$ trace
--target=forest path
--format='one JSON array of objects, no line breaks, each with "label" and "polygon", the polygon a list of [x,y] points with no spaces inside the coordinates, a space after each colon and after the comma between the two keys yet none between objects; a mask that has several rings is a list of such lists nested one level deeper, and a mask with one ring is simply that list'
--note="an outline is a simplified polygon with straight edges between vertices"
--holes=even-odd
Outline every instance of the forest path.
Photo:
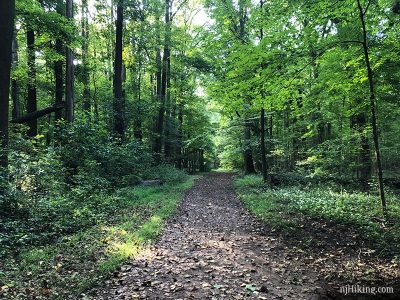
[{"label": "forest path", "polygon": [[279,240],[263,235],[262,226],[248,213],[234,193],[232,174],[218,173],[211,173],[196,182],[194,187],[187,192],[175,216],[169,220],[165,227],[163,234],[155,245],[143,255],[123,267],[119,273],[102,288],[96,291],[92,299],[267,299],[305,299],[310,300],[323,298],[317,291],[322,291],[317,282],[317,275],[308,270],[306,263],[292,258],[285,250],[286,246]]}]

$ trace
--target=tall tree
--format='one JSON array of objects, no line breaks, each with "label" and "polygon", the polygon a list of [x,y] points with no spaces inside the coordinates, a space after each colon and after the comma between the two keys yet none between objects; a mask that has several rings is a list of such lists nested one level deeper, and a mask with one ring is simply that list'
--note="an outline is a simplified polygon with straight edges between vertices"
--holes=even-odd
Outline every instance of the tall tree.
[{"label": "tall tree", "polygon": [[369,55],[369,50],[365,17],[369,7],[371,3],[371,0],[367,0],[367,7],[363,8],[360,0],[357,0],[357,3],[362,30],[362,43],[367,74],[368,78],[370,98],[371,119],[371,123],[373,131],[373,138],[375,150],[375,156],[377,164],[377,172],[379,189],[381,201],[381,204],[384,214],[386,214],[387,209],[385,196],[383,182],[383,175],[380,149],[378,129],[377,123],[376,102],[375,89],[374,82],[374,78]]},{"label": "tall tree", "polygon": [[[20,113],[19,92],[18,83],[16,78],[12,78],[11,89],[12,101],[13,105],[12,110],[12,117],[13,119],[19,117]],[[19,58],[18,55],[18,46],[17,35],[17,31],[15,31],[12,46],[12,64],[13,70],[16,70],[18,63]]]},{"label": "tall tree", "polygon": [[[28,88],[27,103],[27,113],[29,114],[35,112],[37,109],[37,100],[36,71],[35,36],[35,32],[31,26],[33,25],[28,23],[27,32],[26,31],[27,41],[27,51],[28,73],[28,85],[27,90]],[[37,134],[37,119],[33,119],[28,122],[29,128],[27,134],[31,137],[35,137]]]},{"label": "tall tree", "polygon": [[[162,124],[159,133],[164,136],[164,154],[168,159],[171,154],[171,144],[169,139],[169,125],[170,99],[170,86],[171,80],[170,76],[171,72],[170,67],[171,69],[171,22],[172,24],[171,15],[171,0],[165,0],[165,28],[164,47],[163,51],[162,72],[161,95],[163,106],[164,108],[158,113],[162,114],[161,118],[159,119]],[[163,115],[166,113],[166,116]]]},{"label": "tall tree", "polygon": [[114,133],[122,139],[124,138],[125,130],[124,113],[124,109],[123,86],[122,88],[123,80],[123,61],[122,57],[123,47],[123,24],[124,0],[118,0],[117,5],[116,33],[115,36],[115,50],[114,73],[114,78],[113,82],[114,96],[113,108],[114,112]]},{"label": "tall tree", "polygon": [[83,93],[83,108],[86,113],[90,116],[91,104],[90,94],[89,75],[89,22],[88,15],[89,11],[88,6],[88,0],[82,0],[81,14],[81,24],[82,46],[82,71]]},{"label": "tall tree", "polygon": [[[63,68],[64,60],[59,58],[54,62],[55,91],[55,105],[60,105],[63,101],[64,89]],[[57,37],[55,43],[55,50],[58,55],[63,57],[64,50],[63,43],[61,37]],[[56,10],[59,15],[64,15],[64,9],[63,0],[57,0],[56,6]],[[62,117],[62,112],[63,111],[59,110],[55,112],[55,119],[59,121]]]},{"label": "tall tree", "polygon": [[[74,119],[74,66],[73,61],[74,59],[72,50],[70,46],[67,46],[66,53],[66,94],[65,92],[66,100],[66,121],[71,123]],[[67,19],[73,21],[74,13],[74,9],[73,0],[66,0],[66,15]]]},{"label": "tall tree", "polygon": [[14,28],[15,6],[15,0],[9,0],[7,1],[0,1],[0,33],[1,31],[0,40],[0,87],[0,143],[1,147],[0,152],[0,196],[4,195],[6,189],[6,185],[8,174],[8,124],[9,102],[10,75],[12,56],[12,44]]},{"label": "tall tree", "polygon": [[156,97],[159,107],[154,126],[154,131],[153,152],[156,156],[156,160],[160,160],[161,156],[163,136],[163,129],[165,109],[164,97],[162,97],[162,71],[163,67],[160,46],[161,42],[160,31],[161,30],[160,25],[160,16],[157,16],[156,21],[157,26],[156,41],[156,75],[155,73],[156,81]]}]

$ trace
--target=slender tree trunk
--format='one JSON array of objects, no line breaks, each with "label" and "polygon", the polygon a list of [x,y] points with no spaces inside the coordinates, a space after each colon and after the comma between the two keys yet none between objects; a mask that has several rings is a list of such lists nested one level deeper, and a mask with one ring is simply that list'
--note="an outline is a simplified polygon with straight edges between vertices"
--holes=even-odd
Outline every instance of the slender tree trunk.
[{"label": "slender tree trunk", "polygon": [[[164,127],[166,106],[167,84],[167,70],[168,66],[169,54],[169,35],[168,31],[170,20],[170,0],[165,0],[165,31],[163,57],[161,58],[160,50],[157,46],[156,55],[156,61],[157,71],[156,75],[157,97],[159,104],[159,108],[158,113],[155,124],[154,136],[153,151],[156,157],[156,161],[160,162],[163,147],[164,137]],[[159,28],[158,26],[157,39],[160,44]]]},{"label": "slender tree trunk", "polygon": [[88,58],[89,58],[89,32],[88,9],[88,0],[82,0],[81,14],[82,13],[81,20],[82,49],[82,72],[83,94],[83,109],[90,119],[91,108],[91,104],[89,78],[89,62]]},{"label": "slender tree trunk", "polygon": [[113,89],[114,87],[114,133],[118,136],[123,140],[125,131],[124,118],[124,111],[123,90],[122,86],[123,80],[123,63],[122,59],[123,35],[123,0],[119,0],[117,4],[116,36],[115,51],[114,74]]},{"label": "slender tree trunk", "polygon": [[162,144],[162,138],[163,126],[165,110],[163,99],[161,92],[162,80],[162,65],[161,58],[160,49],[157,49],[156,56],[156,64],[157,68],[156,77],[156,94],[159,105],[159,108],[157,118],[156,118],[154,134],[155,136],[154,140],[153,151],[157,156],[161,156]]},{"label": "slender tree trunk", "polygon": [[[164,154],[168,159],[170,155],[170,143],[168,134],[169,128],[168,129],[169,113],[169,102],[170,68],[170,46],[171,24],[171,19],[170,21],[171,13],[170,0],[165,0],[165,30],[164,45],[162,67],[161,97],[163,104],[162,119],[162,123],[159,134],[163,136],[164,144]],[[167,110],[168,108],[168,113],[164,116]]]},{"label": "slender tree trunk", "polygon": [[[35,49],[35,33],[32,29],[28,29],[26,34],[27,36],[27,50],[28,72],[28,84],[27,107],[27,113],[34,113],[37,109],[37,100],[36,77],[36,72]],[[35,137],[37,134],[37,119],[34,119],[28,122],[29,129],[27,133],[29,137]]]},{"label": "slender tree trunk", "polygon": [[[63,60],[58,60],[54,62],[54,66],[55,86],[55,104],[57,105],[63,102],[64,89],[63,68]],[[59,55],[63,53],[63,48],[62,41],[58,39],[57,39],[55,43],[56,43],[55,47],[56,51]],[[55,119],[56,121],[61,119],[62,117],[62,110],[60,110],[55,113]]]},{"label": "slender tree trunk", "polygon": [[[13,119],[19,117],[20,113],[19,93],[18,84],[17,80],[14,78],[12,79],[11,88],[12,101],[13,105],[12,112],[12,117]],[[12,46],[12,68],[15,70],[17,68],[19,59],[18,56],[18,44],[16,36],[18,32],[14,31],[14,36]]]},{"label": "slender tree trunk", "polygon": [[267,182],[268,178],[267,167],[266,153],[265,140],[265,111],[264,106],[261,110],[261,116],[260,120],[261,124],[261,134],[260,132],[261,140],[261,153],[262,169],[262,173],[264,182]]},{"label": "slender tree trunk", "polygon": [[141,109],[142,111],[141,104],[141,94],[142,74],[141,70],[142,66],[141,59],[139,59],[138,78],[136,86],[137,94],[137,100],[136,98],[137,103],[137,107],[136,114],[134,117],[134,136],[136,140],[141,141],[142,141],[143,137],[142,126],[142,116]]},{"label": "slender tree trunk", "polygon": [[[244,146],[243,153],[244,165],[245,173],[248,174],[255,173],[255,169],[253,159],[251,148],[251,130],[250,126],[249,121],[244,118],[244,123],[243,146]],[[238,0],[238,7],[239,5],[238,11],[239,15],[238,16],[239,20],[238,21],[238,27],[236,31],[237,37],[238,35],[239,42],[243,44],[247,43],[247,38],[245,28],[246,28],[247,14],[246,7],[245,9],[246,1],[244,0]],[[248,102],[247,98],[243,101]]]},{"label": "slender tree trunk", "polygon": [[[7,1],[0,1],[0,30],[1,34],[0,39],[1,39],[0,46],[0,93],[0,143],[1,147],[0,152],[0,197],[3,197],[7,188],[8,178],[8,128],[9,98],[10,76],[12,57],[12,44],[14,28],[15,6],[15,0],[9,0]],[[0,198],[0,202],[4,199]]]},{"label": "slender tree trunk", "polygon": [[[66,122],[73,122],[74,118],[74,77],[73,56],[72,49],[67,46],[66,53]],[[73,0],[66,0],[66,16],[68,20],[73,20]]]},{"label": "slender tree trunk", "polygon": [[387,212],[387,208],[384,190],[383,179],[383,175],[380,149],[378,129],[377,123],[376,110],[376,100],[374,83],[373,72],[371,67],[369,55],[369,51],[366,27],[365,20],[365,13],[362,8],[360,0],[357,0],[359,15],[362,27],[363,35],[363,47],[366,66],[368,76],[370,96],[371,122],[373,133],[373,138],[375,149],[375,155],[377,164],[377,168],[378,182],[383,213],[386,214]]},{"label": "slender tree trunk", "polygon": [[[97,89],[95,72],[92,72],[92,76],[93,92],[92,98],[94,114],[94,120],[96,124],[98,124],[100,119],[98,103],[97,94]],[[95,48],[94,50],[93,57],[97,58],[97,52]]]},{"label": "slender tree trunk", "polygon": [[[265,134],[266,130],[265,129],[265,114],[264,103],[263,101],[262,106],[260,120],[260,126],[261,130],[260,134],[261,140],[260,138],[261,148],[261,159],[262,169],[263,181],[267,183],[268,177],[267,162],[266,155]],[[260,41],[262,41],[264,33],[263,28],[262,26],[260,29]],[[260,0],[260,6],[261,12],[263,9],[264,1]],[[264,69],[264,63],[260,66]],[[264,95],[261,96],[264,98]]]},{"label": "slender tree trunk", "polygon": [[183,157],[183,104],[179,104],[178,107],[178,144],[176,150],[176,160],[177,168],[182,169]]},{"label": "slender tree trunk", "polygon": [[[60,59],[55,61],[53,66],[54,70],[55,82],[55,105],[59,105],[63,102],[64,88],[63,68],[64,60]],[[63,42],[61,39],[56,39],[55,44],[55,49],[56,53],[63,57],[64,51]],[[59,15],[64,15],[64,10],[65,12],[64,6],[62,0],[58,0],[57,3],[56,10]],[[61,120],[63,115],[62,109],[55,112],[55,121]]]},{"label": "slender tree trunk", "polygon": [[166,106],[165,129],[164,136],[165,140],[165,144],[164,149],[165,157],[170,160],[174,160],[173,159],[172,157],[174,153],[173,150],[173,127],[172,129],[174,119],[173,104],[171,101],[170,92],[170,59],[168,59],[167,73],[166,78],[167,76],[167,81],[166,85],[167,89],[166,96],[166,102],[165,100]]}]

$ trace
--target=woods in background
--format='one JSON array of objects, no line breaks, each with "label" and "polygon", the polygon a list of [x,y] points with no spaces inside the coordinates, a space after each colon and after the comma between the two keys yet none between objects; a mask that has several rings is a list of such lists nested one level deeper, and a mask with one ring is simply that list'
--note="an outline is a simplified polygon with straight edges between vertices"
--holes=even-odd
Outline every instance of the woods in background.
[{"label": "woods in background", "polygon": [[[365,277],[384,279],[381,266],[372,258],[370,264],[361,263],[360,257],[387,256],[386,273],[398,282],[395,272],[399,241],[400,137],[399,108],[400,74],[400,0],[256,0],[15,0],[0,0],[0,297],[62,299],[85,296],[86,291],[105,280],[158,236],[166,219],[174,213],[185,191],[191,188],[195,177],[187,173],[209,172],[213,168],[240,172],[235,178],[236,193],[251,212],[267,224],[279,241],[294,237],[297,243],[283,248],[296,250],[303,242],[319,253],[313,258],[326,266],[326,258],[333,258],[330,271],[347,280],[337,269],[336,254],[351,253],[341,264],[348,271],[349,263],[357,262],[351,280],[362,271]],[[218,205],[192,208],[217,214],[222,205],[242,211],[231,191],[221,204],[219,193],[211,196]],[[233,176],[212,176],[206,185],[196,185],[195,195],[204,187],[212,191],[211,181],[217,179],[216,186],[224,196]],[[321,251],[320,237],[329,242],[325,248],[335,251],[335,256]],[[257,292],[250,281],[240,286],[247,293]],[[200,287],[213,293],[223,285],[207,284]],[[311,265],[307,254],[302,265]],[[169,283],[164,288],[179,291]],[[287,255],[277,255],[288,262]],[[185,215],[185,223],[193,224]],[[343,236],[343,227],[350,233]]]},{"label": "woods in background", "polygon": [[[230,166],[243,166],[246,173],[255,173],[254,167],[264,173],[264,178],[272,184],[279,181],[279,173],[292,172],[300,173],[317,181],[332,179],[340,183],[356,183],[365,191],[377,183],[383,211],[386,207],[383,183],[398,182],[398,165],[399,125],[396,121],[399,115],[398,98],[399,81],[398,62],[399,16],[396,1],[363,1],[359,0],[337,1],[260,1],[257,5],[250,1],[240,0],[236,3],[220,1],[206,1],[216,23],[210,35],[219,36],[218,40],[210,38],[208,55],[219,58],[209,93],[218,100],[224,112],[223,125],[225,137],[219,144],[223,164]],[[239,131],[245,131],[242,139]],[[243,161],[239,156],[243,152]]]},{"label": "woods in background", "polygon": [[[399,1],[342,0],[336,3],[323,0],[313,2],[284,0],[252,2],[247,0],[231,1],[205,1],[204,6],[211,19],[204,18],[204,27],[194,23],[195,15],[205,10],[195,1],[116,0],[82,1],[43,0],[37,1],[18,0],[15,5],[16,17],[11,33],[13,3],[6,3],[7,18],[2,19],[5,45],[13,45],[2,49],[2,64],[13,66],[10,74],[3,72],[1,84],[2,194],[10,193],[2,199],[6,207],[16,207],[25,191],[47,190],[39,185],[37,175],[54,164],[60,167],[60,184],[69,190],[81,175],[93,172],[113,185],[118,180],[102,174],[141,178],[142,174],[134,168],[118,172],[107,167],[111,157],[129,165],[129,161],[149,161],[150,165],[168,164],[192,172],[208,170],[212,165],[243,169],[247,174],[262,172],[265,181],[273,185],[288,176],[302,176],[318,181],[333,180],[342,184],[354,184],[368,192],[377,182],[382,208],[386,209],[384,184],[395,185],[398,181],[398,152],[399,136],[397,94],[399,86],[398,49]],[[135,157],[125,147],[134,147],[139,155]]]},{"label": "woods in background", "polygon": [[[144,1],[140,2],[124,1],[90,1],[56,0],[34,1],[19,0],[15,3],[16,17],[14,25],[10,12],[15,6],[9,2],[2,12],[6,12],[7,18],[2,19],[2,32],[6,33],[2,51],[2,64],[8,65],[12,59],[12,73],[2,72],[2,103],[2,161],[3,192],[9,179],[13,183],[9,192],[15,188],[20,191],[21,186],[15,186],[15,168],[22,154],[28,165],[34,163],[36,151],[44,154],[54,150],[65,169],[65,184],[70,185],[81,169],[87,166],[86,160],[93,160],[100,164],[104,163],[100,158],[87,153],[89,146],[118,143],[112,147],[116,152],[122,144],[135,143],[144,149],[142,155],[150,154],[157,165],[164,162],[193,171],[206,170],[206,155],[212,157],[211,127],[204,100],[195,93],[202,75],[198,72],[202,62],[197,67],[192,61],[192,50],[198,39],[192,34],[200,29],[191,23],[197,7],[188,1]],[[65,153],[65,147],[70,147],[72,153],[83,155],[80,159]],[[10,124],[11,136],[8,140],[7,129]],[[10,97],[8,90],[10,78],[12,83]],[[12,147],[7,150],[8,142]],[[6,170],[11,171],[7,176]]]}]

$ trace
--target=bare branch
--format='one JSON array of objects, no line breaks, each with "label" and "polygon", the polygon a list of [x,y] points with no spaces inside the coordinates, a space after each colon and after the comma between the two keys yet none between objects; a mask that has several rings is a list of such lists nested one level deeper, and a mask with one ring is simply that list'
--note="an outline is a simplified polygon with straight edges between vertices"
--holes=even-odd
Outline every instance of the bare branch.
[{"label": "bare branch", "polygon": [[188,1],[189,0],[185,0],[181,2],[174,13],[171,14],[170,18],[171,22],[173,19],[180,10]]}]

